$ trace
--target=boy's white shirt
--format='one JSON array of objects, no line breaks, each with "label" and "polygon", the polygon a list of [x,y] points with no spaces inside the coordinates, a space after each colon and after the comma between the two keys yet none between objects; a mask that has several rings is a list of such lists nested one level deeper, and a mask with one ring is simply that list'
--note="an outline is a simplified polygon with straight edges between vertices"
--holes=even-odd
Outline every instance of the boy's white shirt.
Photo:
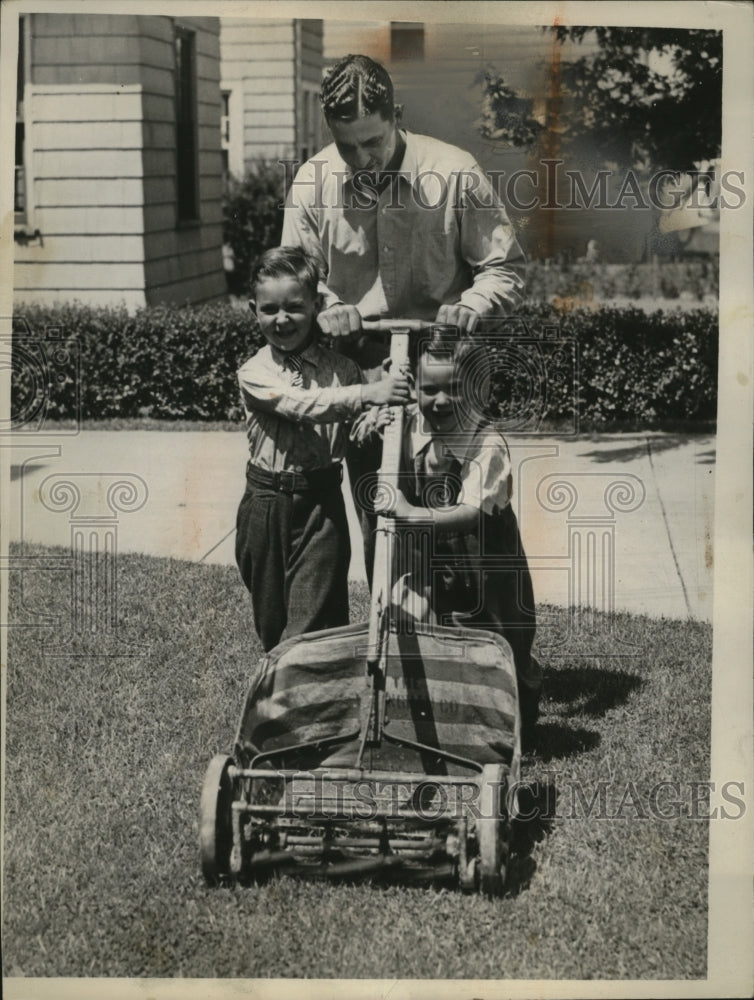
[{"label": "boy's white shirt", "polygon": [[460,463],[461,489],[456,503],[471,506],[488,514],[503,510],[510,502],[512,494],[512,465],[506,441],[500,433],[490,424],[444,435],[433,431],[426,419],[418,409],[406,412],[406,428],[404,434],[404,446],[408,452],[405,457],[409,460],[409,467],[421,452],[426,451],[426,471],[430,474],[441,474],[448,471],[453,458]]}]

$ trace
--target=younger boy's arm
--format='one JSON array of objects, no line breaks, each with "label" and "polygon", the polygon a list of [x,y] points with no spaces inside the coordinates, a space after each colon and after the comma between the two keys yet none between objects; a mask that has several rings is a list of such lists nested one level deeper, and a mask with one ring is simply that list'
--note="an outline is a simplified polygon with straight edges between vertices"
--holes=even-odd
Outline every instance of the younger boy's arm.
[{"label": "younger boy's arm", "polygon": [[377,513],[400,520],[405,523],[411,524],[432,522],[440,533],[463,532],[472,530],[479,524],[480,510],[468,504],[461,503],[451,508],[428,508],[411,505],[400,489],[395,489],[395,495],[384,499],[378,510],[378,501],[374,502]]}]

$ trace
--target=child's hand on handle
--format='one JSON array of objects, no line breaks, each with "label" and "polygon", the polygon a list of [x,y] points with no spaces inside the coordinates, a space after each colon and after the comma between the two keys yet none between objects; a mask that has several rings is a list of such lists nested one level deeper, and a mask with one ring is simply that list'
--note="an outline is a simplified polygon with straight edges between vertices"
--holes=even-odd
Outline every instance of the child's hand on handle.
[{"label": "child's hand on handle", "polygon": [[406,371],[402,370],[393,376],[389,374],[378,381],[368,383],[362,386],[362,397],[365,405],[402,405],[409,402],[411,397],[408,376]]},{"label": "child's hand on handle", "polygon": [[396,487],[389,486],[384,489],[379,489],[378,494],[374,502],[374,508],[376,513],[386,517],[397,518],[407,518],[413,509],[411,504],[407,500],[401,490]]},{"label": "child's hand on handle", "polygon": [[350,440],[358,445],[382,436],[384,429],[393,419],[393,411],[387,406],[372,406],[363,411],[352,424],[349,436]]}]

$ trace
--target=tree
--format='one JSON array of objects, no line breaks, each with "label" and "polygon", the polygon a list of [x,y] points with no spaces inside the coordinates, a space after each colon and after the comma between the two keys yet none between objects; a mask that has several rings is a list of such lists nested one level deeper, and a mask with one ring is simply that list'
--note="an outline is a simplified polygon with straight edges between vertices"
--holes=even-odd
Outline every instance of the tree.
[{"label": "tree", "polygon": [[722,31],[701,30],[558,26],[542,29],[552,33],[555,44],[596,42],[596,48],[572,62],[554,58],[550,69],[550,88],[543,107],[537,110],[534,99],[515,94],[493,66],[482,72],[483,106],[478,125],[483,136],[522,147],[538,145],[549,155],[555,154],[628,168],[689,172],[699,163],[720,157],[722,98]]},{"label": "tree", "polygon": [[264,250],[279,244],[283,221],[283,203],[285,195],[284,176],[279,163],[261,158],[249,164],[243,180],[230,176],[223,199],[223,242],[232,250],[233,270],[226,274],[229,291],[236,295],[248,295],[251,271]]}]

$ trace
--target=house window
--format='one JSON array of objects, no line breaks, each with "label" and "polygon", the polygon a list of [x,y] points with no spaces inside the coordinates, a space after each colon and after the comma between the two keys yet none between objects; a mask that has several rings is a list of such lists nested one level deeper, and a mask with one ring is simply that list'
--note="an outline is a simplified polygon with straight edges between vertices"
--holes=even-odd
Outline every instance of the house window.
[{"label": "house window", "polygon": [[424,24],[420,22],[391,22],[390,36],[391,54],[391,61],[412,60],[424,60]]},{"label": "house window", "polygon": [[222,111],[221,118],[221,147],[222,169],[223,184],[226,189],[230,178],[230,154],[231,132],[230,103],[231,91],[221,91],[221,98]]},{"label": "house window", "polygon": [[19,43],[17,69],[15,144],[14,206],[15,222],[23,224],[27,222],[27,197],[26,186],[27,180],[25,166],[26,142],[26,129],[24,103],[26,78],[27,74],[27,40],[26,36],[27,18],[22,15],[19,19]]},{"label": "house window", "polygon": [[302,96],[302,119],[299,139],[300,145],[300,159],[305,161],[315,154],[320,148],[320,130],[321,112],[318,94],[318,87],[314,84],[310,85],[304,84]]},{"label": "house window", "polygon": [[175,86],[176,108],[176,154],[177,214],[179,222],[196,220],[198,216],[198,191],[196,105],[196,76],[195,33],[182,28],[175,28]]}]

